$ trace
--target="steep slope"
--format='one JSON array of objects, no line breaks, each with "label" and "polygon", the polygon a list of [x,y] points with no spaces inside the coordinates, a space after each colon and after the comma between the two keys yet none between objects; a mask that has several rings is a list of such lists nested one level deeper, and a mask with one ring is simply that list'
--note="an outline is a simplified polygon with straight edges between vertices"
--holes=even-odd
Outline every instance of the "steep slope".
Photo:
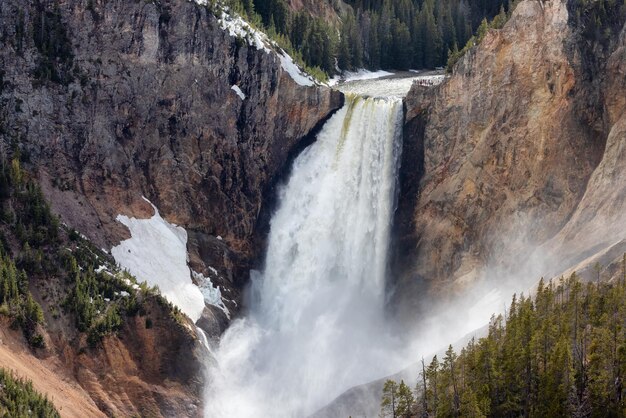
[{"label": "steep slope", "polygon": [[0,373],[0,409],[5,416],[16,416],[23,415],[25,411],[30,415],[46,418],[59,418],[60,416],[53,404],[34,388],[31,380],[18,377],[13,373],[1,368]]},{"label": "steep slope", "polygon": [[294,69],[289,60],[259,46],[255,36],[237,28],[234,22],[216,19],[213,9],[184,0],[147,2],[107,1],[62,2],[55,0],[24,1],[13,0],[0,5],[2,81],[1,136],[5,147],[16,142],[38,172],[46,195],[63,220],[104,248],[110,248],[129,236],[127,229],[115,220],[119,214],[148,218],[154,211],[141,197],[145,196],[156,205],[165,219],[187,229],[191,267],[230,293],[229,309],[236,310],[239,286],[245,282],[250,264],[259,254],[265,228],[263,212],[271,200],[273,186],[287,166],[290,156],[305,144],[307,135],[343,102],[341,94],[322,87],[299,85],[292,77]]},{"label": "steep slope", "polygon": [[342,0],[323,1],[315,0],[288,0],[287,3],[289,5],[290,9],[296,12],[305,12],[314,17],[318,17],[323,19],[334,27],[338,27],[340,23],[341,14],[350,7]]},{"label": "steep slope", "polygon": [[64,415],[83,416],[97,416],[96,409],[108,415],[197,416],[201,413],[200,394],[203,381],[200,371],[206,354],[190,320],[152,289],[118,269],[110,256],[99,250],[73,230],[60,226],[30,175],[22,169],[16,150],[11,160],[0,159],[0,366],[33,378],[40,390],[47,394],[60,409],[66,405]]},{"label": "steep slope", "polygon": [[[407,316],[419,310],[421,292],[446,297],[482,279],[512,280],[533,279],[547,272],[541,264],[552,249],[552,259],[563,259],[561,270],[588,256],[588,251],[601,244],[606,230],[598,230],[597,226],[624,225],[623,163],[620,159],[624,132],[624,17],[617,5],[555,1],[521,1],[503,29],[490,31],[479,46],[464,56],[447,81],[435,90],[414,86],[406,102],[405,150],[401,178],[402,191],[396,225],[398,236],[395,258],[397,276],[396,306]],[[619,240],[625,231],[623,227],[613,231],[612,239]],[[597,14],[604,6],[610,18]],[[578,233],[586,238],[574,245]]]},{"label": "steep slope", "polygon": [[602,115],[602,127],[606,135],[606,145],[602,159],[590,178],[586,191],[571,218],[561,231],[537,251],[547,251],[554,248],[562,250],[556,252],[567,262],[576,262],[581,254],[593,253],[616,244],[624,251],[626,247],[623,242],[619,242],[623,235],[614,236],[615,231],[626,231],[626,220],[624,214],[626,204],[626,26],[616,37],[618,41],[617,46],[608,57],[604,76],[597,81],[600,92]]}]

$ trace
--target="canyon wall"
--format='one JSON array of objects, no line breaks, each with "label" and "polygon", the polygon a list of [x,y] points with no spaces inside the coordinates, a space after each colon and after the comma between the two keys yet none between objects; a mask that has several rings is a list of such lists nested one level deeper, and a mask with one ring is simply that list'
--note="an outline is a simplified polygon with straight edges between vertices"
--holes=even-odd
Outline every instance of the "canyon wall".
[{"label": "canyon wall", "polygon": [[[49,202],[62,221],[107,251],[129,236],[129,230],[115,219],[119,214],[149,219],[154,210],[142,197],[153,203],[167,221],[187,229],[189,266],[220,287],[227,307],[234,316],[241,305],[241,292],[251,266],[258,265],[263,250],[275,188],[299,150],[312,141],[314,133],[343,102],[343,94],[299,79],[291,62],[257,41],[253,30],[243,30],[216,9],[189,1],[11,0],[0,3],[0,152],[5,156],[19,152],[25,168],[36,175]],[[197,340],[181,330],[147,329],[142,323],[105,342],[100,351],[86,355],[75,352],[80,345],[50,316],[48,324],[54,348],[50,354],[67,366],[70,378],[78,382],[103,412],[119,415],[138,413],[191,416],[199,413],[199,395],[202,379]],[[229,322],[223,311],[209,304],[200,323],[214,338]]]},{"label": "canyon wall", "polygon": [[[409,317],[420,311],[424,293],[446,299],[482,280],[516,281],[536,279],[547,272],[541,264],[549,259],[555,274],[607,245],[620,241],[624,234],[624,108],[626,93],[624,59],[624,15],[607,5],[585,5],[572,1],[527,1],[520,2],[503,29],[489,31],[478,47],[471,50],[457,63],[451,76],[440,86],[430,89],[415,85],[407,97],[405,135],[400,201],[396,221],[396,243],[394,255],[395,291],[394,307]],[[606,15],[600,15],[600,7],[607,7]]]},{"label": "canyon wall", "polygon": [[[3,65],[1,126],[3,145],[18,144],[38,172],[47,197],[65,222],[106,250],[128,236],[128,230],[114,219],[120,214],[149,217],[153,210],[141,197],[151,200],[169,222],[183,226],[190,235],[189,246],[192,268],[209,276],[208,265],[220,272],[212,278],[223,288],[232,290],[229,298],[238,301],[237,291],[246,280],[249,264],[260,256],[265,219],[262,210],[271,199],[272,188],[295,152],[300,149],[308,134],[343,103],[341,94],[322,87],[298,85],[284,69],[277,55],[250,45],[242,36],[231,36],[209,8],[187,1],[92,1],[64,2],[43,0],[34,2],[14,1],[2,3],[0,14],[3,29],[0,59]],[[235,84],[244,96],[231,88]]]}]

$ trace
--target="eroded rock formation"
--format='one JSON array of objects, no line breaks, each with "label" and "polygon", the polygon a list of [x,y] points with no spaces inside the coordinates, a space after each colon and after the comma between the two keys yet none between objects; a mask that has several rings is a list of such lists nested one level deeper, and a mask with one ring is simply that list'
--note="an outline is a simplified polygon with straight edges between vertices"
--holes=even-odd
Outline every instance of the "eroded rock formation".
[{"label": "eroded rock formation", "polygon": [[558,259],[565,269],[600,247],[621,240],[624,230],[610,225],[624,225],[624,173],[623,160],[625,79],[624,74],[624,22],[617,12],[603,22],[603,37],[589,27],[595,23],[593,9],[580,12],[578,2],[552,1],[521,1],[503,29],[490,31],[479,46],[464,56],[449,79],[435,90],[414,86],[407,99],[407,108],[400,202],[396,225],[398,237],[395,258],[397,280],[396,305],[404,314],[411,315],[418,311],[422,293],[448,296],[487,276],[498,276],[499,281],[520,275],[546,274],[539,265],[548,258],[553,268]]}]

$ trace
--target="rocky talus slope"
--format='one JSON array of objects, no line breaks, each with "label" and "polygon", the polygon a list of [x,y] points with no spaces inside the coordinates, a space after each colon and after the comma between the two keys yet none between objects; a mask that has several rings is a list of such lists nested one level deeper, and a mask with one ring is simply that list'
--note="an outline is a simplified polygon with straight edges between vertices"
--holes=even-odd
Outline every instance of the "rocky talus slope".
[{"label": "rocky talus slope", "polygon": [[626,27],[618,6],[562,0],[541,1],[527,0],[520,3],[503,29],[489,31],[481,44],[463,57],[448,80],[435,90],[414,86],[407,99],[405,134],[400,202],[396,222],[397,241],[394,263],[398,277],[395,306],[409,317],[418,311],[424,292],[442,297],[455,294],[481,279],[518,280],[560,273],[544,270],[543,261],[562,262],[561,269],[565,269],[625,237],[626,189],[624,158],[626,87]]}]

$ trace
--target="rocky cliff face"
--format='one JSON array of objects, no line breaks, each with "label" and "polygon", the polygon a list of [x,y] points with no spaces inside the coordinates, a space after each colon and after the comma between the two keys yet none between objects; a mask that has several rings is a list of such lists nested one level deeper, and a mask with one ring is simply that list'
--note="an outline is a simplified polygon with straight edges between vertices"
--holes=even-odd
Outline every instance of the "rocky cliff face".
[{"label": "rocky cliff face", "polygon": [[[48,198],[63,220],[106,249],[128,237],[128,231],[114,220],[119,213],[149,218],[153,211],[140,197],[148,197],[168,221],[188,229],[192,267],[208,276],[207,265],[220,271],[220,286],[233,289],[234,300],[251,262],[261,253],[260,214],[272,194],[271,188],[301,141],[343,101],[341,95],[325,88],[300,86],[282,69],[277,55],[249,46],[247,42],[224,31],[210,9],[187,1],[96,1],[62,2],[50,0],[31,2],[14,0],[0,5],[2,28],[2,143],[18,142],[38,170]],[[231,88],[234,84],[245,94],[244,100]]]},{"label": "rocky cliff face", "polygon": [[[201,417],[202,413],[203,362],[206,354],[198,341],[190,323],[178,322],[172,318],[169,308],[158,303],[156,299],[146,300],[145,315],[129,318],[118,335],[106,337],[99,348],[89,348],[84,338],[77,340],[67,333],[51,332],[52,341],[51,359],[56,357],[52,351],[60,352],[59,359],[62,365],[56,373],[67,376],[66,381],[77,381],[98,409],[108,416],[178,416]],[[148,319],[152,326],[145,326]],[[61,395],[52,391],[54,397]]]},{"label": "rocky cliff face", "polygon": [[[70,318],[52,318],[55,305],[48,300],[44,301],[48,329],[44,330],[47,348],[35,350],[25,342],[21,330],[14,330],[6,316],[0,317],[0,366],[32,381],[37,389],[51,399],[63,417],[145,416],[164,417],[177,416],[202,417],[202,371],[203,351],[189,325],[174,320],[169,309],[152,298],[144,302],[145,315],[129,318],[117,335],[106,336],[96,349],[89,346],[85,334],[79,335],[74,328]],[[148,317],[153,325],[148,329],[145,324]]]},{"label": "rocky cliff face", "polygon": [[[115,220],[119,214],[147,218],[154,212],[141,196],[155,204],[164,218],[187,229],[190,267],[210,278],[228,295],[227,307],[234,313],[240,304],[239,293],[250,268],[260,257],[275,186],[288,168],[290,160],[312,137],[313,133],[343,102],[342,94],[323,87],[300,85],[292,78],[275,53],[252,46],[243,37],[231,36],[210,8],[188,1],[103,1],[13,0],[0,3],[0,151],[19,149],[28,169],[37,173],[47,199],[64,222],[107,250],[129,236],[128,229]],[[192,364],[171,358],[192,349],[193,345],[177,333],[139,331],[139,326],[122,341],[108,341],[100,354],[80,355],[68,349],[67,366],[75,365],[77,379],[100,408],[112,414],[153,413],[188,415],[183,405],[196,402],[199,367],[184,370],[185,376],[173,380],[163,369],[178,364]],[[205,312],[202,324],[209,331],[218,334],[227,320],[220,309]],[[158,383],[170,379],[171,386]]]},{"label": "rocky cliff face", "polygon": [[[488,276],[498,276],[498,280],[518,277],[522,270],[528,274],[543,274],[540,264],[550,249],[553,261],[563,257],[564,267],[588,255],[595,247],[620,240],[625,229],[606,229],[608,225],[624,225],[624,169],[621,160],[624,135],[624,20],[617,11],[612,18],[603,17],[601,29],[591,29],[594,10],[584,10],[577,2],[553,1],[521,1],[503,30],[491,30],[480,45],[462,58],[447,81],[433,91],[415,85],[407,98],[405,136],[400,203],[396,223],[398,237],[395,263],[398,276],[396,299],[403,313],[409,315],[419,310],[420,293],[448,295]],[[609,35],[597,36],[602,30]]]}]

